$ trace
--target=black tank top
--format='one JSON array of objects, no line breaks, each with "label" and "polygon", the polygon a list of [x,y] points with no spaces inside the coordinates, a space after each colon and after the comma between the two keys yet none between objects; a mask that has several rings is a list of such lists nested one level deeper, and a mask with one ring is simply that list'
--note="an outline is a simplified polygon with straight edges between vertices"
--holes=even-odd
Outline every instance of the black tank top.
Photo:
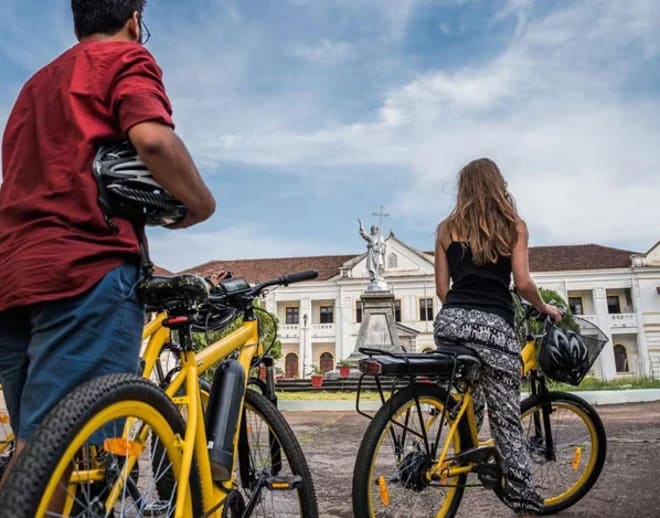
[{"label": "black tank top", "polygon": [[513,327],[514,315],[512,296],[510,292],[511,276],[512,270],[510,257],[500,257],[496,263],[489,263],[478,266],[473,263],[471,249],[455,241],[450,243],[446,251],[450,276],[453,282],[443,307],[456,307],[479,310],[496,314],[502,317]]}]

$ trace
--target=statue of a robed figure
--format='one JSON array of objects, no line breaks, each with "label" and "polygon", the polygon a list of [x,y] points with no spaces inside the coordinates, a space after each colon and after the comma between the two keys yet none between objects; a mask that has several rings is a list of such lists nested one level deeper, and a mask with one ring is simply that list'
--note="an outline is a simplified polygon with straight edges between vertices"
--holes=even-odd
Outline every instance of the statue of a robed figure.
[{"label": "statue of a robed figure", "polygon": [[358,217],[359,228],[359,232],[362,237],[367,243],[366,268],[370,276],[370,282],[367,287],[367,291],[387,291],[388,287],[384,277],[385,263],[384,261],[386,249],[386,243],[378,226],[372,225],[369,233],[366,232],[360,219]]},{"label": "statue of a robed figure", "polygon": [[378,226],[372,225],[368,234],[359,218],[358,220],[360,236],[367,242],[366,269],[369,274],[369,282],[360,298],[361,302],[362,317],[354,352],[348,357],[349,361],[355,362],[365,355],[359,352],[359,347],[369,347],[394,352],[402,351],[396,327],[395,314],[395,297],[384,278],[386,243]]}]

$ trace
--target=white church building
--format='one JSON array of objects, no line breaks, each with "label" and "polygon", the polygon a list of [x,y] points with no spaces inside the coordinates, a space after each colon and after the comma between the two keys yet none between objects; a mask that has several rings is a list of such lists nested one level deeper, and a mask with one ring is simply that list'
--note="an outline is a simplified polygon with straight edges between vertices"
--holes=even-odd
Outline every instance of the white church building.
[{"label": "white church building", "polygon": [[[592,244],[584,245],[530,247],[530,269],[537,285],[560,292],[569,303],[572,312],[595,323],[611,338],[594,366],[595,374],[605,379],[646,376],[660,378],[660,241],[644,254]],[[278,316],[282,354],[277,364],[286,377],[307,377],[315,368],[323,372],[334,369],[337,362],[349,356],[354,350],[362,315],[360,298],[369,280],[365,254],[222,261],[213,261],[188,270],[205,275],[224,270],[246,278],[252,283],[287,273],[313,269],[319,272],[318,279],[272,290],[265,298],[266,309]],[[434,347],[432,333],[433,320],[441,305],[435,293],[433,253],[414,249],[391,233],[386,239],[385,278],[395,296],[397,327],[402,345],[409,351],[423,351]]]}]

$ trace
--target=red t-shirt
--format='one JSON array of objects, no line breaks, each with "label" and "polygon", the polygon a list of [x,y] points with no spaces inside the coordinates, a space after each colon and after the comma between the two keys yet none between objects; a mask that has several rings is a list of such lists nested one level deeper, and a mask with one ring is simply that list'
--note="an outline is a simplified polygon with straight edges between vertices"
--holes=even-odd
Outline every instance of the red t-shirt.
[{"label": "red t-shirt", "polygon": [[88,41],[76,45],[34,75],[22,89],[7,122],[2,145],[2,183],[0,187],[0,310],[75,296],[88,290],[113,268],[128,260],[137,261],[138,249],[135,232],[128,220],[114,219],[120,231],[115,234],[107,225],[97,201],[97,188],[91,170],[93,158],[101,142],[126,138],[128,129],[139,122],[154,121],[173,127],[170,104],[162,83],[162,73],[151,54],[140,44],[127,42]]}]

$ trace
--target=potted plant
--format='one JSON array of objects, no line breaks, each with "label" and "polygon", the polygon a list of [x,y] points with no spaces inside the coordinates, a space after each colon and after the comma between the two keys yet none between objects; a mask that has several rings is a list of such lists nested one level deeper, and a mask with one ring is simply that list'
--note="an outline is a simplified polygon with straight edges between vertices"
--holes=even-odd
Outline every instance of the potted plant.
[{"label": "potted plant", "polygon": [[348,360],[345,359],[340,361],[337,364],[338,369],[341,377],[345,378],[349,376],[350,372],[351,364]]},{"label": "potted plant", "polygon": [[323,381],[324,376],[323,375],[318,368],[314,365],[311,366],[312,371],[311,378],[310,376],[312,387],[317,388],[321,388]]}]

